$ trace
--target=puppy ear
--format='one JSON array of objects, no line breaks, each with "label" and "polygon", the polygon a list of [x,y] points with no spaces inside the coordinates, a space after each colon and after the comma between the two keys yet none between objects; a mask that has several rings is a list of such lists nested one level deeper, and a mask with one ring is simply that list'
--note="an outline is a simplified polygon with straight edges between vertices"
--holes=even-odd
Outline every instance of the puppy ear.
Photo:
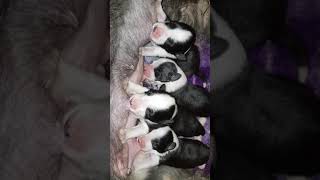
[{"label": "puppy ear", "polygon": [[172,142],[166,149],[166,151],[168,151],[172,150],[176,147],[176,143],[174,142]]},{"label": "puppy ear", "polygon": [[182,53],[176,53],[175,55],[178,61],[187,61],[186,55]]},{"label": "puppy ear", "polygon": [[162,84],[159,89],[161,91],[166,91],[166,85],[164,84]]},{"label": "puppy ear", "polygon": [[175,81],[179,79],[181,76],[182,75],[178,73],[174,73],[171,77],[171,81]]}]

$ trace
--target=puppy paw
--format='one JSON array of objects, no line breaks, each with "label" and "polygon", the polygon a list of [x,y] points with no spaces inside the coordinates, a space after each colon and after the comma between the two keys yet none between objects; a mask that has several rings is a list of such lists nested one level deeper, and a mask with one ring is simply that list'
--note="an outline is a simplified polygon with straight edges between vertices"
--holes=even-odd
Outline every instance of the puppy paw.
[{"label": "puppy paw", "polygon": [[123,144],[126,143],[126,130],[121,128],[119,131],[119,136],[120,140]]},{"label": "puppy paw", "polygon": [[147,89],[159,90],[161,86],[161,84],[151,80],[147,79],[145,79],[142,83],[144,87],[149,88]]},{"label": "puppy paw", "polygon": [[129,78],[125,78],[122,83],[122,86],[124,90],[127,90],[129,82]]},{"label": "puppy paw", "polygon": [[206,165],[207,164],[204,164],[197,167],[202,170],[205,169]]}]

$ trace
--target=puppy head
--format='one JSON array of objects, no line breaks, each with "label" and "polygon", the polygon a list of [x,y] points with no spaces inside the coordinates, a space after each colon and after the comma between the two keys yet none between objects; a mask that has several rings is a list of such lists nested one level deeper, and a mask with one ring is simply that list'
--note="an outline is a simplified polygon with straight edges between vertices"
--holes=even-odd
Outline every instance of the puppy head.
[{"label": "puppy head", "polygon": [[168,126],[164,126],[164,127],[157,128],[153,130],[149,133],[148,134],[141,137],[137,138],[137,143],[139,144],[140,150],[136,156],[135,157],[132,166],[132,171],[136,171],[153,167],[159,165],[160,159],[164,157],[168,157],[165,155],[171,154],[171,152],[175,152],[179,147],[179,142],[178,138],[172,129]]},{"label": "puppy head", "polygon": [[174,132],[169,126],[165,126],[165,127],[158,128],[153,130],[149,133],[146,135],[139,138],[138,137],[138,142],[140,146],[140,148],[144,151],[155,151],[157,155],[161,157],[166,155],[178,149],[179,145],[179,141],[177,136]]},{"label": "puppy head", "polygon": [[182,75],[181,74],[177,72],[177,68],[175,64],[172,62],[164,62],[156,68],[154,69],[155,79],[156,81],[167,82],[176,81],[181,78]]},{"label": "puppy head", "polygon": [[150,90],[142,94],[136,94],[132,96],[131,97],[129,101],[130,103],[130,111],[139,116],[149,120],[153,122],[160,123],[164,121],[171,120],[174,118],[177,112],[177,106],[176,102],[174,98],[168,94],[152,90]]},{"label": "puppy head", "polygon": [[169,21],[171,22],[157,23],[153,24],[153,29],[150,35],[152,42],[159,46],[163,47],[165,49],[169,52],[171,53],[186,52],[195,41],[196,37],[195,32],[192,27],[184,23],[173,21]]},{"label": "puppy head", "polygon": [[187,78],[186,76],[179,66],[172,60],[164,58],[161,58],[156,61],[155,61],[150,65],[148,65],[153,67],[149,68],[148,69],[148,74],[145,74],[145,75],[149,81],[145,81],[145,83],[150,83],[155,82],[159,85],[166,88],[161,90],[163,90],[170,93],[176,91],[182,87],[187,84]]}]

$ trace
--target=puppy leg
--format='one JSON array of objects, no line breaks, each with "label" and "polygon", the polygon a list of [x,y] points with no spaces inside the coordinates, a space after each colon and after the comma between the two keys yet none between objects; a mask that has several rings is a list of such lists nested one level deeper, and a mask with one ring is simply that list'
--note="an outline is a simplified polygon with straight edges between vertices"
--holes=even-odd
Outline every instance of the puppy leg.
[{"label": "puppy leg", "polygon": [[154,46],[150,47],[140,47],[140,51],[143,56],[151,56],[164,57],[174,59],[176,59],[176,55],[175,57],[174,55],[169,53],[164,49],[158,46]]},{"label": "puppy leg", "polygon": [[126,92],[128,95],[141,94],[148,91],[149,89],[138,84],[136,84],[130,81],[127,82]]},{"label": "puppy leg", "polygon": [[140,120],[139,118],[139,122],[140,121],[138,125],[133,127],[124,129],[120,129],[119,134],[120,139],[122,143],[124,143],[129,139],[141,136],[147,134],[149,130],[148,126],[144,120]]},{"label": "puppy leg", "polygon": [[137,66],[135,70],[131,76],[123,82],[123,86],[127,94],[130,95],[147,92],[148,90],[148,89],[144,87],[139,84],[141,82],[143,74],[143,58],[140,48],[139,51],[139,60],[137,64]]},{"label": "puppy leg", "polygon": [[157,0],[156,3],[156,7],[157,21],[159,22],[163,22],[165,21],[167,17],[164,11],[163,10],[161,3],[162,3],[162,0]]},{"label": "puppy leg", "polygon": [[144,79],[143,84],[143,86],[149,89],[158,90],[159,90],[162,84],[157,81],[153,81],[149,79],[145,78],[147,79]]},{"label": "puppy leg", "polygon": [[[134,71],[131,76],[126,79],[122,82],[122,86],[127,93],[128,95],[135,94],[134,91],[134,89],[136,89],[136,85],[137,85],[141,83],[143,76],[143,57],[141,54],[140,49],[139,51],[139,59]],[[138,92],[141,92],[141,90],[138,90]],[[131,85],[133,84],[137,84],[135,85]],[[131,68],[134,69],[134,67]],[[139,87],[138,89],[140,89]]]}]

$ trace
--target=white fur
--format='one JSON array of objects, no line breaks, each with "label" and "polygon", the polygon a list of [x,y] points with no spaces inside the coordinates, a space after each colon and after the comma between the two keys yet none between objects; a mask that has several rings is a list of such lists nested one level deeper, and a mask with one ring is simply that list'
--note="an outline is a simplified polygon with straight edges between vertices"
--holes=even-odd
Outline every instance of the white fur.
[{"label": "white fur", "polygon": [[176,59],[176,56],[167,52],[166,50],[160,47],[155,44],[153,45],[155,46],[145,47],[140,47],[142,55],[145,56],[161,57],[165,57],[169,58]]},{"label": "white fur", "polygon": [[174,29],[170,29],[163,23],[156,23],[153,25],[153,29],[156,25],[158,28],[162,28],[164,32],[159,38],[155,38],[152,34],[152,32],[151,31],[150,37],[153,42],[158,45],[163,45],[169,37],[175,42],[180,42],[182,43],[187,41],[192,35],[193,34],[189,31],[178,28]]},{"label": "white fur", "polygon": [[161,4],[162,0],[157,0],[156,2],[156,6],[157,20],[159,22],[163,22],[165,21],[167,16],[166,15],[163,9]]},{"label": "white fur", "polygon": [[[176,107],[175,109],[177,109],[176,103],[174,98],[167,94],[154,94],[149,96],[144,94],[136,94],[131,97],[132,98],[136,101],[136,100],[139,101],[139,106],[135,108],[130,107],[130,111],[139,116],[143,118],[144,118],[146,111],[147,108],[150,108],[157,111],[158,110],[163,110],[167,109],[172,105]],[[175,110],[173,117],[172,115],[172,119],[175,116],[176,112]]]},{"label": "white fur", "polygon": [[133,138],[141,136],[148,134],[149,130],[149,128],[147,124],[144,119],[140,119],[140,123],[136,126],[120,130],[120,139],[124,138],[123,139],[122,141],[125,142],[130,139]]},{"label": "white fur", "polygon": [[166,62],[170,62],[175,64],[178,73],[182,75],[181,76],[178,80],[170,82],[165,82],[155,81],[155,78],[154,71],[151,73],[150,80],[154,81],[158,84],[164,84],[166,87],[166,91],[170,93],[174,92],[178,90],[187,84],[187,78],[186,76],[179,66],[172,60],[164,58],[160,58],[152,63],[154,69],[161,65],[162,64]]},{"label": "white fur", "polygon": [[150,169],[148,168],[144,169],[143,169],[132,171],[132,173],[130,177],[130,180],[142,180],[146,179],[149,175],[150,173]]},{"label": "white fur", "polygon": [[138,84],[134,83],[130,81],[128,81],[128,85],[126,89],[126,93],[129,95],[138,94],[143,93],[148,91],[149,89],[146,88]]},{"label": "white fur", "polygon": [[139,170],[153,167],[159,165],[160,157],[153,151],[147,152],[143,151],[139,151],[139,152],[135,157],[132,167],[132,171],[139,171]]},{"label": "white fur", "polygon": [[179,146],[180,145],[179,142],[177,135],[174,132],[169,126],[167,126],[165,127],[159,128],[152,131],[148,134],[143,137],[143,139],[145,142],[145,147],[142,149],[145,151],[149,151],[153,150],[151,140],[154,139],[158,139],[162,137],[169,131],[171,131],[173,135],[173,142],[177,143],[176,144],[175,148],[169,151],[162,153],[160,153],[156,151],[153,153],[155,153],[159,156],[162,157],[173,151],[175,151]]}]

